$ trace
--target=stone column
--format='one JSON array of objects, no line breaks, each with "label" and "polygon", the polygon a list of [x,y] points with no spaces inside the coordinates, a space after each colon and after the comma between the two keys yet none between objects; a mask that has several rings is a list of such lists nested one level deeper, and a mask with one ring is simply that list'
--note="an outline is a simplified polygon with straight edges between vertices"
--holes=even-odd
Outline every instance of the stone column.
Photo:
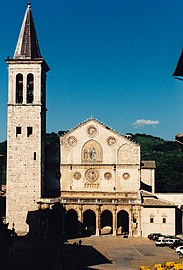
[{"label": "stone column", "polygon": [[131,206],[131,208],[129,212],[129,236],[132,237],[133,235],[133,206]]},{"label": "stone column", "polygon": [[117,220],[116,209],[116,205],[115,205],[112,212],[113,216],[113,236],[117,236]]},{"label": "stone column", "polygon": [[83,220],[83,206],[81,205],[79,206],[78,221],[78,234],[81,235],[82,235]]},{"label": "stone column", "polygon": [[141,223],[141,207],[139,204],[138,209],[138,236],[142,236]]},{"label": "stone column", "polygon": [[101,232],[101,210],[99,205],[97,205],[97,207],[96,211],[97,209],[96,214],[96,236],[100,236]]},{"label": "stone column", "polygon": [[23,74],[23,104],[26,104],[27,98],[27,75],[25,74]]},{"label": "stone column", "polygon": [[62,217],[62,234],[64,237],[66,233],[65,230],[65,221],[66,209],[65,211],[66,207],[63,203],[63,209],[61,213]]}]

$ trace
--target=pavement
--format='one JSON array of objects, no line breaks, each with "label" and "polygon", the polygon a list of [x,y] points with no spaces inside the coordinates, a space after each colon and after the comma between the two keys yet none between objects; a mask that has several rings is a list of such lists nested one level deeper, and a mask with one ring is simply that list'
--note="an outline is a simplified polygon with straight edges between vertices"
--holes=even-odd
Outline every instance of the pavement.
[{"label": "pavement", "polygon": [[[49,270],[82,270],[86,269],[105,270],[120,270],[118,269],[127,270],[132,270],[139,269],[139,265],[148,265],[152,267],[155,263],[161,263],[163,264],[167,261],[178,261],[182,262],[175,253],[175,251],[167,247],[156,247],[153,241],[145,238],[130,238],[114,237],[106,235],[101,237],[94,236],[83,238],[70,239],[65,242],[63,246],[59,243],[57,239],[44,239],[37,237],[32,237],[26,236],[18,237],[12,242],[9,255],[7,259],[0,262],[0,270],[7,270],[13,269],[24,270],[22,269],[31,270],[36,270],[40,269]],[[81,245],[79,245],[79,240],[81,240]]]}]

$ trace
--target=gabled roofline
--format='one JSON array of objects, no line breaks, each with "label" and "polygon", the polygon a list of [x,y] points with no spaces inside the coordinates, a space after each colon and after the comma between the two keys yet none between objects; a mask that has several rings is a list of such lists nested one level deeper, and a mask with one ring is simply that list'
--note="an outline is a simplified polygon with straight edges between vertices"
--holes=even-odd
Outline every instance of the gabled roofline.
[{"label": "gabled roofline", "polygon": [[125,137],[125,135],[123,135],[113,129],[102,122],[99,121],[99,120],[92,117],[91,117],[87,119],[77,125],[73,128],[69,129],[66,133],[60,136],[60,138],[66,137],[67,136],[71,133],[77,129],[81,126],[82,126],[91,121],[93,121],[107,129],[114,133],[115,135],[119,136],[124,139],[128,142],[130,142],[136,146],[139,146],[139,144],[133,141],[132,141]]}]

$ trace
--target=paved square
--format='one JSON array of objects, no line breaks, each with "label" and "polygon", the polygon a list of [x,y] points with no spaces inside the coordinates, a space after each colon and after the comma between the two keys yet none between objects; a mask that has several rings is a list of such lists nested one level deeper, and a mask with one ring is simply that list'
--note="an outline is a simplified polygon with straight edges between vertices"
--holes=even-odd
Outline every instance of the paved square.
[{"label": "paved square", "polygon": [[73,239],[68,241],[65,246],[64,250],[65,258],[64,269],[70,270],[71,269],[106,269],[117,270],[115,269],[133,270],[137,269],[141,265],[147,265],[152,266],[156,263],[161,263],[163,264],[167,261],[181,261],[175,251],[167,247],[156,247],[154,242],[148,239],[144,238],[126,238],[107,236],[99,237],[93,236],[88,238],[82,238],[82,245],[80,248],[78,245],[78,250],[74,251],[73,247],[73,243],[79,241],[79,239]]}]

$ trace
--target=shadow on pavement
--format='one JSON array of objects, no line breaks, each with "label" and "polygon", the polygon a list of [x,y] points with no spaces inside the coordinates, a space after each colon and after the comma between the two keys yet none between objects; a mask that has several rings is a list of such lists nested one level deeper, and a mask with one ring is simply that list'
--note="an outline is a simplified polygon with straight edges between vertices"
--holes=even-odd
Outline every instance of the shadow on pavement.
[{"label": "shadow on pavement", "polygon": [[42,269],[47,270],[76,270],[91,269],[90,266],[93,266],[92,269],[98,269],[96,265],[107,264],[111,264],[111,261],[110,261],[95,249],[91,246],[88,246],[76,244],[70,244],[66,242],[61,244],[57,238],[51,238],[45,239],[38,237],[32,237],[28,235],[27,236],[17,237],[12,241],[9,251],[8,257],[0,261],[0,270],[10,270],[14,269],[23,270],[38,270]]},{"label": "shadow on pavement", "polygon": [[93,269],[98,269],[97,265],[107,264],[111,264],[111,261],[110,261],[94,248],[91,246],[81,245],[81,246],[74,244],[73,245],[69,244],[65,244],[64,247],[64,254],[63,263],[64,261],[63,268],[65,270],[71,270],[78,269],[76,270],[92,269],[88,267],[94,266],[91,268]]}]

